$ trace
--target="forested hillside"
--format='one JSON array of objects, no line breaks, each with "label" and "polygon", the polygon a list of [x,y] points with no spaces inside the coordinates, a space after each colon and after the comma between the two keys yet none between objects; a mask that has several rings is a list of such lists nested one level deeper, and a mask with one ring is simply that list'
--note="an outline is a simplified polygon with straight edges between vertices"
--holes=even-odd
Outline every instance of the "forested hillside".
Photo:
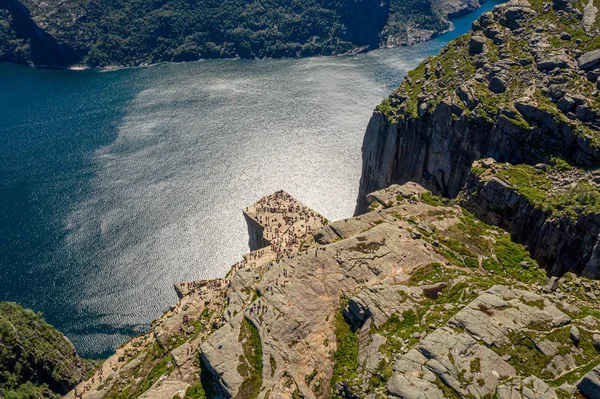
[{"label": "forested hillside", "polygon": [[93,367],[92,363],[79,358],[72,344],[57,330],[45,322],[41,316],[14,303],[0,302],[0,398],[57,398],[66,393],[87,376]]},{"label": "forested hillside", "polygon": [[451,26],[447,19],[448,10],[471,10],[479,6],[479,2],[415,0],[408,1],[297,0],[283,2],[279,0],[227,0],[223,1],[209,0],[51,0],[44,2],[33,0],[0,0],[0,60],[51,66],[68,66],[80,64],[91,67],[130,66],[167,61],[183,61],[204,58],[260,58],[342,54],[381,46],[398,45],[423,41]]}]

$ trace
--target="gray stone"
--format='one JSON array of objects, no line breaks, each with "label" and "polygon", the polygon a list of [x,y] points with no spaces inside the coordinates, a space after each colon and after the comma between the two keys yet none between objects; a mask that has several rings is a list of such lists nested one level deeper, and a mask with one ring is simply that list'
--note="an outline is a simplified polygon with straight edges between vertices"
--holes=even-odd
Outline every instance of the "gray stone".
[{"label": "gray stone", "polygon": [[562,32],[560,35],[560,38],[563,40],[571,41],[569,40],[571,40],[571,36],[570,34],[566,32]]},{"label": "gray stone", "polygon": [[570,61],[569,57],[563,54],[555,54],[557,55],[552,55],[547,58],[540,59],[537,63],[538,70],[543,71],[548,71],[552,70],[556,68],[569,68],[571,60]]},{"label": "gray stone", "polygon": [[570,97],[566,96],[562,98],[556,103],[558,107],[561,111],[566,112],[570,112],[573,108],[575,104],[575,101]]},{"label": "gray stone", "polygon": [[556,354],[558,347],[558,343],[552,341],[546,340],[544,340],[540,342],[534,341],[534,345],[537,350],[541,353],[546,356],[553,356]]},{"label": "gray stone", "polygon": [[488,87],[490,90],[496,93],[502,93],[506,91],[506,85],[505,81],[498,77],[494,76],[490,80]]},{"label": "gray stone", "polygon": [[598,11],[597,7],[595,7],[593,0],[590,0],[586,6],[584,7],[582,21],[582,25],[585,31],[589,33],[594,25],[596,19],[596,15]]},{"label": "gray stone", "polygon": [[577,388],[585,398],[590,399],[600,399],[600,366],[597,366],[584,376],[577,384]]},{"label": "gray stone", "polygon": [[592,339],[592,343],[595,349],[599,352],[600,352],[600,335],[598,334],[593,334]]},{"label": "gray stone", "polygon": [[551,293],[555,291],[558,287],[558,277],[554,276],[553,276],[549,278],[546,285],[543,289],[543,292],[547,293]]},{"label": "gray stone", "polygon": [[465,104],[469,110],[472,110],[478,105],[479,101],[475,99],[475,97],[472,90],[469,86],[465,85],[461,85],[456,91],[458,96]]},{"label": "gray stone", "polygon": [[499,21],[502,25],[507,27],[512,30],[518,29],[522,26],[522,22],[528,20],[536,15],[535,11],[528,7],[508,7]]},{"label": "gray stone", "polygon": [[479,54],[483,52],[485,47],[485,37],[484,37],[480,35],[473,35],[470,40],[469,43],[469,52],[472,54]]},{"label": "gray stone", "polygon": [[586,76],[588,77],[586,78],[592,82],[596,82],[600,76],[600,69],[596,69],[592,71],[590,71],[588,72]]},{"label": "gray stone", "polygon": [[582,69],[591,69],[600,63],[600,49],[595,49],[584,54],[578,59],[579,67]]},{"label": "gray stone", "polygon": [[578,345],[580,341],[580,332],[578,328],[574,325],[572,325],[570,329],[570,337],[571,339],[575,345]]},{"label": "gray stone", "polygon": [[591,114],[591,108],[585,105],[580,105],[582,106],[577,107],[576,112],[575,111],[577,118],[578,119],[584,122],[589,121]]}]

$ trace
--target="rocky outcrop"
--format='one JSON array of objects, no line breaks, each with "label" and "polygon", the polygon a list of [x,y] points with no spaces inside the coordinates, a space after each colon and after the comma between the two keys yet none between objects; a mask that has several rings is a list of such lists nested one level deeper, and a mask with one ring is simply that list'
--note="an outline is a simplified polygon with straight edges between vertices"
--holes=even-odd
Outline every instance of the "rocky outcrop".
[{"label": "rocky outcrop", "polygon": [[[410,72],[398,90],[375,111],[366,131],[363,143],[363,165],[356,214],[364,213],[367,205],[366,194],[391,185],[414,181],[437,193],[455,197],[466,183],[473,160],[490,157],[502,162],[534,164],[544,159],[544,154],[553,153],[582,166],[596,166],[600,158],[596,136],[600,134],[600,107],[594,97],[597,93],[594,74],[589,80],[578,68],[585,70],[594,69],[597,49],[586,48],[581,38],[575,47],[553,39],[562,33],[556,25],[544,23],[550,18],[558,18],[555,11],[549,8],[535,9],[525,1],[514,1],[496,7],[473,24],[473,32],[448,45],[440,55],[427,60],[414,71]],[[572,32],[584,30],[574,8],[572,14],[564,14],[573,21]],[[560,106],[567,111],[561,111],[555,104],[565,96],[574,100]],[[568,93],[574,82],[581,85],[579,92]],[[584,39],[590,42],[595,37],[591,34]],[[524,50],[519,43],[527,43]]]},{"label": "rocky outcrop", "polygon": [[[575,170],[563,171],[554,170],[548,165],[539,165],[535,167],[522,166],[518,169],[511,165],[496,164],[491,159],[484,167],[482,162],[475,162],[471,173],[464,190],[461,194],[461,204],[479,218],[487,223],[499,226],[510,232],[514,240],[526,244],[530,250],[533,257],[554,275],[560,275],[570,271],[596,279],[600,278],[600,266],[597,253],[600,249],[600,215],[592,205],[586,209],[580,206],[579,213],[560,212],[569,205],[561,202],[560,207],[551,207],[552,198],[560,195],[576,203],[578,186],[594,190],[593,183],[587,184],[595,179],[593,173],[579,173]],[[531,190],[549,191],[544,204],[536,203]],[[537,187],[528,185],[529,177],[540,177]],[[513,178],[517,173],[525,177],[525,181],[520,182]]]},{"label": "rocky outcrop", "polygon": [[581,381],[577,385],[578,390],[588,399],[596,399],[600,398],[600,367],[596,367],[583,377]]},{"label": "rocky outcrop", "polygon": [[[536,259],[553,274],[560,275],[570,270],[594,278],[600,277],[597,249],[599,229],[595,198],[600,196],[600,190],[593,171],[600,165],[600,108],[597,72],[600,54],[592,35],[600,33],[598,28],[588,35],[589,29],[582,25],[580,11],[571,5],[556,4],[554,8],[534,6],[523,0],[516,0],[494,8],[473,24],[473,31],[445,48],[438,56],[429,59],[406,77],[399,89],[377,108],[369,124],[363,143],[363,166],[356,214],[361,214],[373,200],[367,194],[391,185],[414,181],[445,197],[456,197],[467,184],[463,205],[485,221],[507,229],[517,241],[527,245]],[[552,192],[540,192],[535,202],[491,172],[483,183],[471,170],[474,161],[488,157],[494,161],[518,165],[547,165],[545,181]],[[551,174],[553,159],[561,159],[571,172]],[[569,29],[546,22],[560,15],[570,22]],[[560,209],[548,209],[553,200]],[[573,43],[574,35],[584,35]],[[569,208],[569,216],[559,214]],[[524,190],[536,191],[535,186]]]},{"label": "rocky outcrop", "polygon": [[[527,252],[504,232],[478,221],[461,208],[434,196],[419,185],[413,183],[387,188],[370,196],[376,205],[371,213],[329,223],[319,231],[297,235],[302,244],[293,240],[296,223],[315,225],[321,218],[282,191],[266,197],[244,211],[268,236],[273,252],[267,247],[246,255],[224,279],[178,284],[181,300],[153,323],[150,333],[131,340],[106,361],[90,380],[77,386],[77,394],[89,398],[121,396],[170,399],[179,397],[285,398],[464,397],[474,398],[557,397],[556,388],[549,383],[564,375],[573,393],[587,371],[600,363],[600,356],[594,348],[599,321],[591,314],[599,306],[592,298],[600,287],[593,281],[567,276],[547,282],[544,274]],[[291,246],[277,246],[287,241]],[[75,398],[75,391],[65,397]]]}]

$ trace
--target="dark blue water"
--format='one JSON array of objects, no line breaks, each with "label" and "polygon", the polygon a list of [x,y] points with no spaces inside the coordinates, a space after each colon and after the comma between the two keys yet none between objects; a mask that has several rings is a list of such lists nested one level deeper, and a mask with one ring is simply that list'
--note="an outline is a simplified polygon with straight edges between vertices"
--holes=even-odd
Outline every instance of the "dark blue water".
[{"label": "dark blue water", "polygon": [[360,149],[364,130],[375,105],[399,84],[405,73],[427,56],[436,54],[448,41],[468,30],[474,17],[498,3],[489,2],[479,13],[455,20],[456,30],[422,45],[373,52],[351,57],[326,57],[303,59],[242,61],[218,60],[107,72],[37,70],[10,64],[0,64],[0,300],[11,300],[44,313],[48,321],[63,331],[85,357],[105,356],[126,339],[147,329],[149,322],[176,300],[172,287],[174,282],[221,276],[248,248],[241,208],[270,192],[283,188],[330,219],[345,218],[353,213],[361,167]]}]

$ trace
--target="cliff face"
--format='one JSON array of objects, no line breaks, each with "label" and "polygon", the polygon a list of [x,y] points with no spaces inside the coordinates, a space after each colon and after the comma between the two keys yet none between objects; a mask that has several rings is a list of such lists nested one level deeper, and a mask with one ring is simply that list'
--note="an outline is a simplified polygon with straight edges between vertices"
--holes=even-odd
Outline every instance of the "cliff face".
[{"label": "cliff face", "polygon": [[[559,170],[548,165],[539,164],[537,168],[525,165],[515,167],[509,164],[497,164],[490,160],[475,163],[464,190],[461,194],[461,204],[487,223],[499,226],[509,231],[514,241],[526,243],[531,250],[532,256],[548,269],[552,275],[562,275],[569,270],[593,279],[600,279],[600,215],[596,201],[600,198],[600,193],[594,190],[590,182],[598,179],[598,173],[583,172],[575,169]],[[547,190],[550,194],[544,198],[545,204],[535,202],[535,196],[541,194],[541,190]],[[574,202],[585,200],[585,204],[566,205],[566,201],[556,201],[557,197]],[[548,177],[555,175],[554,180]]]},{"label": "cliff face", "polygon": [[[455,198],[467,183],[474,160],[485,158],[512,164],[551,165],[558,159],[578,170],[596,169],[600,164],[600,102],[598,98],[600,66],[599,20],[584,24],[584,7],[558,2],[552,5],[530,4],[525,1],[513,1],[497,7],[474,23],[472,32],[449,44],[438,56],[428,59],[406,77],[400,88],[379,106],[369,123],[363,144],[363,173],[361,179],[356,214],[364,212],[368,205],[366,194],[394,183],[417,182],[436,193]],[[489,213],[492,203],[477,203],[484,198],[471,196],[465,206],[486,220],[511,231],[517,241],[527,244],[542,263],[556,274],[571,270],[595,275],[588,264],[595,241],[593,228],[585,234],[595,211],[590,207],[591,216],[582,216],[584,220],[569,224],[564,218],[560,228],[552,228],[552,212],[539,211],[533,203],[527,209],[514,206],[510,196],[497,194],[494,207],[502,209],[493,218]],[[559,185],[566,182],[559,176],[550,176]],[[590,182],[593,193],[599,190],[595,180]],[[532,231],[532,226],[546,226],[543,231]],[[468,189],[470,193],[479,192],[472,184]],[[578,244],[570,245],[576,235]]]}]

